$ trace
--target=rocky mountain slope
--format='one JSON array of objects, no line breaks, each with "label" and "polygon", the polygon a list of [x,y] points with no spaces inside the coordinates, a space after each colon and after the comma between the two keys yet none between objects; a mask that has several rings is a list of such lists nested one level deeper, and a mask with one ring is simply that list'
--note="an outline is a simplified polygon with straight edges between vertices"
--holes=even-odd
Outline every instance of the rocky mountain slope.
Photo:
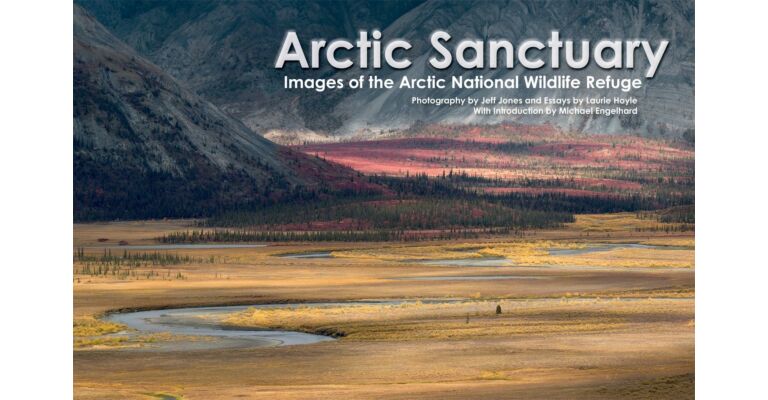
[{"label": "rocky mountain slope", "polygon": [[[526,0],[490,1],[486,0],[448,1],[372,2],[357,0],[182,2],[78,0],[121,38],[200,95],[262,134],[271,130],[289,132],[285,137],[314,139],[319,134],[347,135],[407,127],[417,122],[442,123],[491,123],[510,121],[526,124],[553,123],[565,130],[602,133],[679,134],[693,127],[694,69],[694,3],[687,0],[580,0],[572,1]],[[406,73],[415,78],[431,75],[463,74],[468,77],[480,74],[492,78],[532,74],[555,74],[552,70],[525,71],[519,68],[467,72],[458,67],[442,72],[425,66],[433,51],[426,41],[433,30],[440,29],[450,32],[454,38],[500,38],[515,42],[529,38],[548,38],[551,30],[559,30],[563,38],[598,40],[606,38],[644,38],[654,43],[666,38],[671,44],[655,78],[646,81],[642,91],[630,93],[640,99],[640,117],[611,117],[565,116],[501,117],[473,116],[471,108],[410,106],[409,98],[415,93],[407,90],[340,92],[287,91],[282,88],[282,76],[318,77],[358,75],[360,70],[340,72],[324,69],[298,72],[293,66],[281,71],[272,67],[285,30],[294,29],[304,38],[354,38],[358,29],[384,28],[384,38],[403,38],[415,45],[409,54],[415,65],[404,71],[380,70],[377,74],[397,79]],[[544,94],[583,97],[601,95],[607,91],[581,89],[569,92],[525,90],[442,90],[420,90],[422,96],[497,95],[532,97]],[[641,77],[645,70],[603,71],[593,65],[581,71],[568,71],[574,78],[586,76]],[[614,89],[609,95],[628,96]]]},{"label": "rocky mountain slope", "polygon": [[74,116],[74,194],[76,219],[186,217],[209,214],[223,208],[260,205],[315,195],[317,191],[343,189],[355,184],[355,173],[348,169],[297,153],[268,141],[181,84],[112,35],[82,8],[74,6]]},{"label": "rocky mountain slope", "polygon": [[428,66],[428,59],[435,54],[428,42],[431,33],[439,29],[451,33],[454,43],[462,38],[479,39],[506,39],[514,42],[529,38],[548,39],[552,30],[559,30],[561,38],[586,39],[593,43],[602,39],[646,39],[655,44],[663,38],[670,41],[664,60],[653,79],[644,80],[644,89],[627,93],[616,90],[587,89],[584,83],[580,89],[553,90],[519,89],[451,89],[379,91],[358,91],[343,99],[335,109],[337,116],[344,121],[344,131],[351,132],[363,129],[378,130],[407,127],[415,121],[449,123],[498,123],[511,118],[473,115],[471,107],[458,108],[409,105],[413,95],[438,97],[471,96],[537,97],[542,96],[574,97],[583,98],[603,95],[621,97],[635,96],[640,102],[638,117],[548,116],[513,117],[513,121],[525,124],[538,124],[549,122],[569,131],[654,134],[680,133],[693,126],[694,92],[694,45],[693,2],[672,0],[646,1],[578,1],[509,0],[504,2],[489,1],[446,2],[428,1],[399,18],[385,30],[384,37],[403,38],[413,44],[415,50],[410,53],[414,64],[409,70],[382,72],[397,82],[404,76],[415,77],[460,75],[469,79],[480,74],[487,78],[512,78],[516,76],[567,74],[586,82],[586,76],[624,78],[644,78],[646,66],[642,64],[633,70],[602,70],[593,63],[583,70],[552,69],[547,66],[539,70],[511,69],[464,70],[455,63],[449,70],[439,71]]},{"label": "rocky mountain slope", "polygon": [[299,74],[305,77],[327,76],[335,72],[327,69],[299,72],[299,68],[287,67],[283,70],[274,70],[273,65],[286,30],[297,30],[304,37],[354,37],[361,28],[383,28],[424,0],[386,1],[342,0],[274,0],[252,1],[131,1],[79,0],[79,2],[119,37],[187,86],[260,133],[269,129],[333,131],[343,123],[331,114],[333,103],[328,101],[328,93],[290,92],[282,89],[283,74]]}]

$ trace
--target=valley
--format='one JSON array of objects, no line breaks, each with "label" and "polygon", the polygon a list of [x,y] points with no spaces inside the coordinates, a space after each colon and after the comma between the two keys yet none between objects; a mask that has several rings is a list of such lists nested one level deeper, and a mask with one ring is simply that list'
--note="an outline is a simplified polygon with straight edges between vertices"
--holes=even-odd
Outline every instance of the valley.
[{"label": "valley", "polygon": [[[549,397],[556,393],[592,398],[643,395],[659,398],[693,398],[694,244],[692,233],[638,232],[635,228],[644,221],[631,214],[577,216],[575,221],[557,229],[529,230],[522,237],[500,235],[468,240],[375,243],[283,242],[254,246],[159,247],[156,238],[191,229],[196,221],[182,220],[75,224],[74,231],[76,255],[73,267],[74,290],[75,392],[78,398],[251,398],[404,398],[462,398],[479,395],[492,398]],[[156,325],[150,331],[118,315],[134,311],[152,312],[141,320],[194,325],[181,331]],[[278,332],[321,335],[332,340],[290,345]],[[273,331],[265,342],[239,336]],[[222,309],[175,308],[229,306]],[[484,263],[451,262],[473,259]]]}]

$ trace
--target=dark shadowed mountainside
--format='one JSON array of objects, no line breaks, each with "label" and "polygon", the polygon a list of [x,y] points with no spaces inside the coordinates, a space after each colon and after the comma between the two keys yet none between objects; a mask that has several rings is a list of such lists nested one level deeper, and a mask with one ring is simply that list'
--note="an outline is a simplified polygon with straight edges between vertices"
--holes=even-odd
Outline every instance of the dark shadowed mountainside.
[{"label": "dark shadowed mountainside", "polygon": [[74,6],[74,116],[74,214],[76,220],[202,216],[232,208],[254,207],[335,193],[371,189],[370,185],[361,183],[356,173],[346,168],[292,151],[267,140],[185,87],[110,33],[83,9]]}]

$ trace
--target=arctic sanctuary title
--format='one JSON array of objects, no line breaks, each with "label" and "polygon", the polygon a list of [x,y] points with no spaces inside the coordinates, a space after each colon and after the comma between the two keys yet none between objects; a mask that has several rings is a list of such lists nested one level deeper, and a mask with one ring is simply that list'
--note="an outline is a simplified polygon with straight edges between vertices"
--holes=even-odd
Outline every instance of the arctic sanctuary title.
[{"label": "arctic sanctuary title", "polygon": [[[638,62],[645,61],[647,65],[645,78],[653,78],[663,58],[669,44],[669,40],[660,40],[655,48],[648,40],[640,39],[621,40],[605,39],[593,43],[589,40],[581,40],[578,46],[572,39],[561,39],[559,31],[552,31],[548,40],[529,39],[522,41],[516,46],[508,40],[490,40],[462,39],[452,51],[447,45],[453,37],[447,32],[439,30],[432,33],[429,39],[431,46],[438,54],[429,58],[429,63],[433,68],[441,70],[449,68],[455,60],[462,68],[469,69],[498,68],[502,65],[511,70],[517,63],[526,69],[537,69],[548,66],[553,69],[561,68],[562,64],[574,70],[586,68],[593,60],[601,69],[633,69]],[[384,64],[394,69],[405,69],[413,65],[407,54],[412,47],[411,43],[402,39],[394,39],[382,44],[382,33],[374,29],[369,36],[368,31],[360,31],[357,40],[353,43],[345,39],[337,39],[330,41],[323,39],[312,39],[306,53],[296,31],[287,31],[275,63],[275,68],[282,69],[287,63],[296,62],[304,69],[318,69],[323,66],[321,58],[325,59],[328,65],[337,69],[347,69],[356,65],[362,69],[379,69]]]}]

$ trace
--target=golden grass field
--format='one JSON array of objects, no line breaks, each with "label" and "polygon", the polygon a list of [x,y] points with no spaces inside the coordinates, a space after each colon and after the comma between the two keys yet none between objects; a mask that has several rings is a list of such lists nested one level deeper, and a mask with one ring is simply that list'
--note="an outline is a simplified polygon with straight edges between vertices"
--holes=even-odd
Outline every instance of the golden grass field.
[{"label": "golden grass field", "polygon": [[[255,248],[161,250],[204,261],[167,265],[143,265],[132,268],[132,275],[84,273],[83,261],[74,262],[74,397],[88,399],[131,398],[242,399],[369,398],[601,398],[693,398],[694,366],[694,241],[692,233],[640,232],[637,228],[648,222],[629,214],[578,216],[576,222],[558,230],[528,232],[522,237],[495,237],[466,241],[401,243],[277,243]],[[119,337],[113,335],[126,327],[100,319],[105,312],[116,310],[242,304],[336,302],[366,299],[412,299],[406,304],[340,304],[322,309],[302,306],[274,309],[249,308],[226,315],[225,326],[269,328],[339,335],[338,340],[307,345],[178,351],[152,351],[154,344],[192,339],[159,333]],[[95,255],[104,253],[102,247],[119,245],[147,245],[163,234],[188,229],[190,221],[148,221],[74,225],[74,247]],[[504,266],[441,266],[421,261],[481,259],[502,256],[512,263]],[[617,247],[598,252],[553,255],[543,249],[583,249],[608,243],[630,243],[669,247]],[[279,255],[315,251],[331,252],[332,258],[286,258]],[[513,275],[521,279],[460,280],[465,276]],[[431,303],[427,299],[461,299],[455,302]],[[429,280],[438,277],[458,280]]]}]

